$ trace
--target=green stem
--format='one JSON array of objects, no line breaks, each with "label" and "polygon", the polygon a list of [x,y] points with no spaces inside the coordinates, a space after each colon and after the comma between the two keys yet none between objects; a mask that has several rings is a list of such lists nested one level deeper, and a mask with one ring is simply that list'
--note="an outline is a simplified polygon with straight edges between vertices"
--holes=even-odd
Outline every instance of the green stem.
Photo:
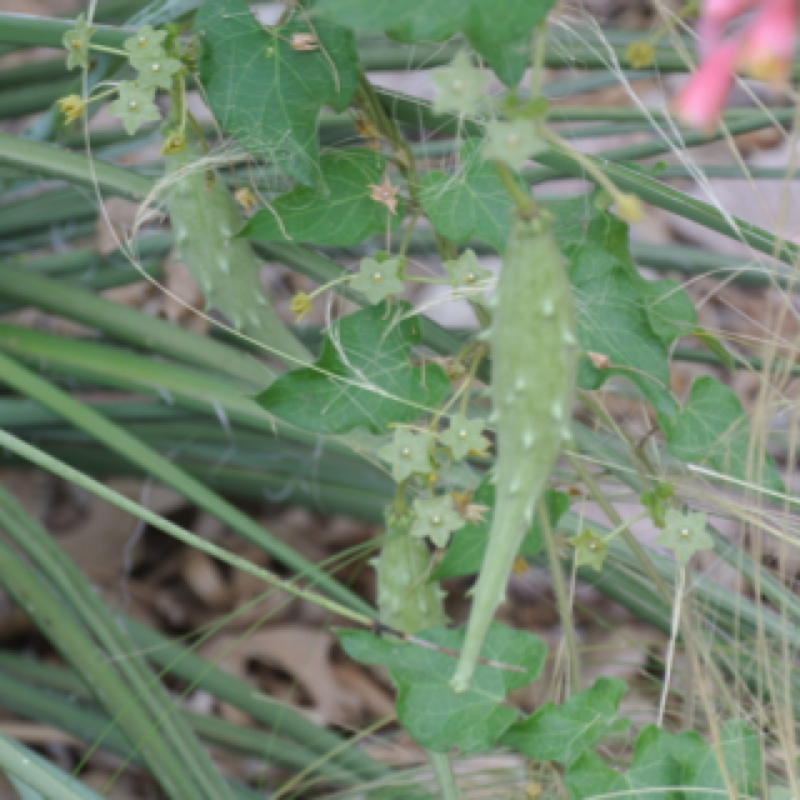
[{"label": "green stem", "polygon": [[538,512],[554,590],[568,656],[570,681],[568,696],[581,691],[582,686],[579,656],[571,606],[565,585],[563,572],[547,511],[544,504],[540,504]]},{"label": "green stem", "polygon": [[131,54],[124,50],[116,48],[99,45],[92,42],[90,44],[90,49],[111,54],[128,59]]},{"label": "green stem", "polygon": [[530,218],[536,213],[537,205],[532,196],[521,188],[517,181],[515,174],[506,164],[498,161],[492,161],[495,170],[509,194],[514,201],[521,217],[526,218]]},{"label": "green stem", "polygon": [[431,751],[427,751],[427,755],[433,769],[441,795],[442,800],[459,800],[460,796],[449,756],[445,753],[440,753]]},{"label": "green stem", "polygon": [[646,551],[629,531],[624,529],[624,522],[592,477],[577,457],[571,454],[567,454],[568,459],[593,498],[598,504],[612,523],[618,528],[623,528],[621,535],[625,543],[634,555],[642,568],[666,601],[670,603],[671,595],[667,586],[653,565]]},{"label": "green stem", "polygon": [[545,58],[547,51],[547,30],[546,23],[543,22],[536,26],[534,34],[533,47],[532,68],[530,86],[530,97],[534,100],[538,99],[541,95],[543,86]]}]

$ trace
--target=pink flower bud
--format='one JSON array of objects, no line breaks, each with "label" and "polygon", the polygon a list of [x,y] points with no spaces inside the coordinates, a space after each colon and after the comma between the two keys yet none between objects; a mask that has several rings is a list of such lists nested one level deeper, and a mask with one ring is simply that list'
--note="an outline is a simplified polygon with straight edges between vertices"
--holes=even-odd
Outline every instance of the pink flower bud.
[{"label": "pink flower bud", "polygon": [[685,124],[711,132],[715,128],[723,109],[734,79],[733,75],[739,51],[738,42],[728,41],[717,46],[713,53],[700,65],[679,94],[675,103],[676,114]]},{"label": "pink flower bud", "polygon": [[754,78],[780,84],[786,82],[790,77],[794,54],[794,44],[798,19],[796,0],[767,0],[754,21],[745,33],[739,62],[742,69]]}]

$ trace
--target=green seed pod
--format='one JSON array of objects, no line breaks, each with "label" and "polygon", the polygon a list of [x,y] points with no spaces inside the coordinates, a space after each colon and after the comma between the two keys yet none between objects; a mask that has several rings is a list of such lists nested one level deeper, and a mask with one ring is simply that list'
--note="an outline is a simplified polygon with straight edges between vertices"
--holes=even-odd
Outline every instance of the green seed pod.
[{"label": "green seed pod", "polygon": [[498,606],[505,602],[505,592],[513,563],[564,441],[568,439],[577,365],[577,342],[573,297],[563,257],[554,238],[548,220],[541,215],[537,220],[515,222],[498,285],[490,340],[492,353],[492,394],[497,436],[496,502],[488,546],[474,592],[474,598],[462,654],[451,684],[457,693],[467,689],[487,631]]},{"label": "green seed pod", "polygon": [[431,559],[431,554],[424,541],[411,537],[409,533],[410,522],[407,518],[403,520],[389,520],[386,541],[379,557],[375,562],[378,578],[378,605],[381,622],[409,635],[428,628],[444,625],[446,621],[442,601],[445,593],[436,584],[427,582]]},{"label": "green seed pod", "polygon": [[[206,296],[208,307],[220,311],[237,330],[273,348],[280,354],[303,363],[310,361],[309,353],[289,331],[277,315],[263,291],[259,275],[260,264],[247,239],[234,238],[244,223],[233,198],[222,180],[213,172],[199,170],[188,172],[172,186],[168,202],[169,212],[179,254]],[[196,147],[188,146],[182,151],[166,157],[168,173],[173,173],[197,160]]]}]

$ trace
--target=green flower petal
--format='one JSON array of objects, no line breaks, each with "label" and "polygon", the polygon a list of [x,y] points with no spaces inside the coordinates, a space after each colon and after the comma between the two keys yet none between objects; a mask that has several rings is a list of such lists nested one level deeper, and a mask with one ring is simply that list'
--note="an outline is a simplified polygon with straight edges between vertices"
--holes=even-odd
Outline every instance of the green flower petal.
[{"label": "green flower petal", "polygon": [[130,53],[132,58],[148,57],[148,58],[164,56],[164,48],[163,43],[167,35],[165,31],[155,31],[149,24],[139,29],[136,34],[125,41],[124,48]]},{"label": "green flower petal", "polygon": [[473,250],[467,249],[457,260],[445,262],[443,265],[454,288],[458,289],[465,288],[472,288],[493,277],[492,271],[481,266]]},{"label": "green flower petal", "polygon": [[379,450],[378,455],[391,466],[394,479],[399,483],[414,474],[427,474],[433,471],[431,460],[431,452],[435,436],[430,433],[415,433],[405,428],[397,428],[392,442]]},{"label": "green flower petal", "polygon": [[587,528],[580,535],[569,540],[569,542],[575,549],[575,554],[577,566],[588,565],[592,566],[596,571],[601,571],[605,559],[608,553],[609,546],[605,539]]},{"label": "green flower petal", "polygon": [[75,27],[65,33],[62,41],[64,48],[68,51],[67,64],[67,69],[71,70],[77,67],[88,67],[89,59],[89,49],[90,39],[94,32],[93,28],[89,27],[86,21],[85,14],[80,14],[75,21]]},{"label": "green flower petal", "polygon": [[455,112],[461,114],[473,114],[487,97],[487,88],[490,78],[484,71],[475,68],[469,55],[464,51],[459,51],[449,66],[435,71],[431,77],[438,91],[434,100],[434,109],[435,113]]},{"label": "green flower petal", "polygon": [[161,116],[159,110],[152,101],[154,90],[141,88],[137,83],[129,82],[121,82],[119,86],[119,97],[109,108],[109,112],[113,115],[121,118],[125,128],[129,135],[133,135],[140,126],[149,121],[159,120]]},{"label": "green flower petal", "polygon": [[448,447],[456,460],[462,460],[472,451],[481,452],[485,451],[489,443],[487,439],[481,435],[484,429],[484,422],[479,419],[471,420],[461,415],[456,415],[450,419],[450,428],[440,436],[440,441]]},{"label": "green flower petal", "polygon": [[515,170],[519,170],[527,160],[536,154],[546,149],[547,145],[536,133],[536,126],[531,120],[521,119],[507,122],[492,121],[487,127],[487,142],[483,152],[483,159],[503,162]]},{"label": "green flower petal", "polygon": [[666,526],[656,539],[655,543],[673,551],[676,558],[682,565],[686,565],[694,553],[701,550],[713,549],[714,541],[706,531],[706,521],[705,514],[701,513],[682,514],[670,508],[666,513]]},{"label": "green flower petal", "polygon": [[442,548],[447,544],[450,533],[463,527],[465,520],[454,510],[451,497],[447,494],[437,498],[427,500],[418,498],[414,503],[415,520],[410,530],[411,536],[418,538],[428,537],[437,547]]},{"label": "green flower petal", "polygon": [[173,76],[183,68],[180,61],[166,57],[138,56],[130,59],[131,65],[138,71],[139,75],[136,82],[143,89],[159,88],[167,90],[171,89]]},{"label": "green flower petal", "polygon": [[388,297],[402,292],[405,287],[398,274],[404,266],[404,258],[388,258],[382,261],[372,258],[364,258],[360,263],[360,273],[351,280],[350,286],[354,289],[365,295],[372,304],[380,303]]}]

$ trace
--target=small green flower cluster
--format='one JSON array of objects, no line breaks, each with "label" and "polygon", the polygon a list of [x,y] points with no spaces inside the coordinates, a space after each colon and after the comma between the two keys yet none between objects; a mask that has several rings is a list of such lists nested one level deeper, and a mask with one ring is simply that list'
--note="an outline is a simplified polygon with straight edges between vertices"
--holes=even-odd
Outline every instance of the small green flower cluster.
[{"label": "small green flower cluster", "polygon": [[[450,534],[465,525],[465,518],[455,510],[452,495],[446,494],[437,496],[429,489],[440,467],[439,456],[444,455],[455,461],[463,460],[470,454],[485,455],[490,442],[483,436],[484,424],[479,418],[471,420],[460,414],[455,414],[450,420],[448,429],[438,435],[432,431],[416,432],[407,428],[397,428],[392,442],[384,446],[379,452],[380,457],[391,467],[393,477],[399,484],[415,477],[419,478],[429,491],[427,497],[415,498],[410,535],[419,538],[428,538],[438,547],[445,547]],[[436,453],[436,440],[447,449],[443,452]]]},{"label": "small green flower cluster", "polygon": [[[76,19],[75,26],[64,35],[63,44],[67,52],[67,66],[70,70],[76,67],[88,68],[90,49],[106,52],[125,57],[137,74],[135,80],[121,80],[112,91],[118,97],[109,107],[110,113],[120,118],[128,134],[133,135],[143,124],[161,119],[161,114],[154,101],[158,89],[171,91],[174,87],[174,80],[185,71],[180,45],[167,31],[155,30],[147,24],[124,42],[124,51],[92,44],[91,39],[94,32],[83,14]],[[75,94],[58,101],[69,123],[82,114],[88,102]],[[182,124],[179,130],[167,133],[163,153],[174,153],[183,149],[185,143]],[[109,91],[89,98],[89,101],[107,96]],[[191,53],[191,43],[186,48],[187,58]]]},{"label": "small green flower cluster", "polygon": [[160,119],[160,113],[153,101],[158,88],[169,90],[172,85],[172,77],[182,69],[181,62],[168,56],[164,46],[166,32],[153,30],[150,26],[145,26],[132,37],[125,41],[124,46],[129,56],[129,61],[138,74],[136,81],[123,81],[118,85],[119,97],[109,108],[110,113],[121,118],[128,133],[132,135],[143,123]]},{"label": "small green flower cluster", "polygon": [[[360,271],[350,279],[350,286],[366,297],[371,304],[377,304],[391,297],[397,296],[405,290],[404,280],[414,281],[415,277],[409,278],[404,274],[405,260],[402,256],[390,257],[387,253],[380,251],[373,256],[362,259],[360,263]],[[457,259],[443,263],[448,276],[447,282],[456,289],[479,289],[494,274],[489,270],[481,267],[474,252],[468,249]]]},{"label": "small green flower cluster", "polygon": [[[504,163],[516,171],[530,158],[548,147],[541,135],[539,123],[548,109],[538,97],[522,105],[515,97],[506,102],[502,110],[511,118],[505,121],[495,120],[488,123],[487,130],[487,140],[482,157]],[[433,81],[438,91],[434,100],[434,111],[438,113],[454,112],[463,115],[474,115],[484,108],[494,116],[496,112],[488,92],[489,77],[486,71],[475,66],[471,56],[465,51],[460,51],[449,65],[436,71],[433,76]]]}]

